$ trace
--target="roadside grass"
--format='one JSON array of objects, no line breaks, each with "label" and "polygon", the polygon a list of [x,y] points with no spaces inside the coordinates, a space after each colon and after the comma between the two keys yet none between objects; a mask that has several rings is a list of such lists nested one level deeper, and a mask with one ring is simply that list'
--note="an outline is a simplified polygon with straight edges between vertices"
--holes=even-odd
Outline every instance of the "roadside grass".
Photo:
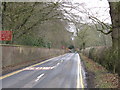
[{"label": "roadside grass", "polygon": [[117,74],[113,74],[106,70],[104,67],[90,59],[85,56],[81,54],[80,53],[83,62],[84,62],[86,70],[90,72],[94,73],[94,78],[92,78],[94,83],[94,88],[118,88],[119,81],[118,78],[119,78]]}]

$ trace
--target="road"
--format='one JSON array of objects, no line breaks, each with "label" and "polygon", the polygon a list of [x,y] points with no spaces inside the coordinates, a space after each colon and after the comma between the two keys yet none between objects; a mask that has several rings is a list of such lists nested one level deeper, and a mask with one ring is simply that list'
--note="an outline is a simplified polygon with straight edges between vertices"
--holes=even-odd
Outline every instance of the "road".
[{"label": "road", "polygon": [[53,58],[36,64],[25,68],[17,71],[15,71],[6,75],[0,77],[0,81],[2,81],[2,88],[84,88],[84,83],[82,71],[81,61],[78,53],[69,53],[56,57]]}]

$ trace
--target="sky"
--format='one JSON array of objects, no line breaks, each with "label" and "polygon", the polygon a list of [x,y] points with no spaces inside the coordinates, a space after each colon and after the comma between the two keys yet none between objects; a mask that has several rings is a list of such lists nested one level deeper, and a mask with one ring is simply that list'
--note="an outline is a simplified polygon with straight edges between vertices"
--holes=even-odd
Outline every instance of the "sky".
[{"label": "sky", "polygon": [[[72,2],[73,3],[78,3],[82,5],[78,7],[80,9],[84,11],[85,8],[85,11],[86,9],[88,13],[89,11],[89,14],[97,18],[102,22],[111,24],[111,20],[109,12],[110,8],[109,9],[109,4],[107,0],[71,0]],[[83,22],[87,22],[88,23],[92,21],[90,20],[89,20],[87,16],[85,14],[79,13],[77,14],[83,18]],[[71,24],[69,28],[69,31],[74,32],[74,35],[76,35],[76,29],[74,25],[75,24]],[[78,11],[73,11],[75,13]],[[83,7],[84,5],[84,9],[83,8]],[[74,5],[76,4],[74,4],[72,4]]]},{"label": "sky", "polygon": [[84,6],[87,11],[92,15],[93,15],[99,19],[101,21],[107,23],[111,23],[111,21],[109,11],[109,5],[107,0],[72,0],[73,3],[84,3]]},{"label": "sky", "polygon": [[[107,0],[59,0],[62,1],[72,1],[74,3],[84,3],[85,5],[86,10],[87,10],[91,13],[89,14],[93,14],[95,17],[100,18],[98,19],[106,23],[111,23],[111,21],[109,13],[109,5]],[[55,1],[59,1],[57,0],[2,0],[5,1],[9,1],[7,2],[11,1],[14,2],[15,1],[20,2],[18,1],[31,2],[29,1],[35,2],[36,1],[40,2]],[[83,14],[82,17],[84,17],[84,20],[88,21],[89,20],[85,17],[84,16]],[[108,0],[111,1],[115,1],[115,0]],[[120,0],[116,0],[117,1],[120,1]]]}]

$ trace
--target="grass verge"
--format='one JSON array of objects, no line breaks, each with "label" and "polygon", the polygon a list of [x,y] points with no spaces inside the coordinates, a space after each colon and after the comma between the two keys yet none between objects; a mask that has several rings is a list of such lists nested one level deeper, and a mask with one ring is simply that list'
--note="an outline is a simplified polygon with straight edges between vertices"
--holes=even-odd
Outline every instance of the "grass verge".
[{"label": "grass verge", "polygon": [[[80,54],[83,62],[87,71],[88,75],[91,75],[91,74],[88,73],[90,72],[94,74],[94,77],[92,76],[93,77],[89,76],[88,79],[89,80],[93,80],[94,86],[94,87],[92,85],[92,89],[93,88],[118,88],[119,84],[119,78],[118,80],[119,76],[117,74],[113,74],[108,71],[103,67],[99,64],[88,58],[82,54]],[[88,86],[89,89],[91,86],[89,85]]]}]

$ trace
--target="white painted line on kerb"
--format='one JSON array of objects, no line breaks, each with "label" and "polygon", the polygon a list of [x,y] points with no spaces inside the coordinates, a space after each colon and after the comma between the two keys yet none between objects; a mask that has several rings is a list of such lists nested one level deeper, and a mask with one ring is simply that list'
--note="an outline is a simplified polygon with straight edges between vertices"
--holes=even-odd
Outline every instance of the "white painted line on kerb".
[{"label": "white painted line on kerb", "polygon": [[[79,54],[77,54],[78,58],[78,68],[77,81],[77,88],[83,88],[84,88],[82,75],[82,71],[81,67],[80,58]],[[80,86],[81,84],[81,87]]]},{"label": "white painted line on kerb", "polygon": [[36,82],[40,80],[40,78],[44,76],[44,74],[40,74],[42,75],[39,75],[35,81],[36,81]]}]

